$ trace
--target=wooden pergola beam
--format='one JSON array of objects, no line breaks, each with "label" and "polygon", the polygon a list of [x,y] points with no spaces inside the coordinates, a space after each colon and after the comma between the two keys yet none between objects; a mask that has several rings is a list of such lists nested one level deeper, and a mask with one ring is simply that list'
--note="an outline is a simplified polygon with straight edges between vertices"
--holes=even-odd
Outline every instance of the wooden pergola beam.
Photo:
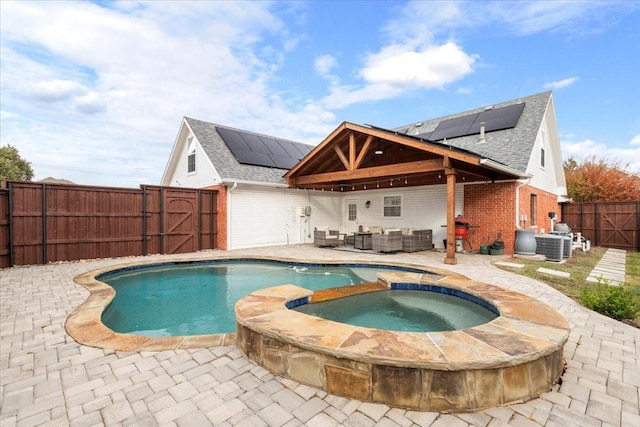
[{"label": "wooden pergola beam", "polygon": [[333,183],[337,184],[346,180],[372,179],[385,177],[402,176],[412,174],[439,171],[443,170],[442,160],[438,159],[433,159],[405,163],[365,168],[353,170],[330,172],[296,177],[294,185],[298,186]]}]

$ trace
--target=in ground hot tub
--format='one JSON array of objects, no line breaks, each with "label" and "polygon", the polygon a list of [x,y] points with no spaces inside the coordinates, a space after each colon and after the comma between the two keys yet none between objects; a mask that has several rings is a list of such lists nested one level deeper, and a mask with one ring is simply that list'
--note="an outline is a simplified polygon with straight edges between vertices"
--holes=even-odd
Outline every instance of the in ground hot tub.
[{"label": "in ground hot tub", "polygon": [[[438,280],[420,273],[380,273],[379,282],[313,292],[293,285],[285,285],[257,291],[241,299],[236,306],[236,344],[246,356],[276,374],[346,397],[410,409],[449,412],[465,412],[529,400],[550,389],[562,374],[564,366],[562,352],[569,335],[569,325],[559,313],[535,299],[491,285],[472,281],[458,275],[450,275]],[[291,308],[361,293],[389,291],[415,290],[448,293],[494,308],[498,316],[491,321],[459,330],[431,332],[408,332],[371,328],[333,321],[302,313]]]}]

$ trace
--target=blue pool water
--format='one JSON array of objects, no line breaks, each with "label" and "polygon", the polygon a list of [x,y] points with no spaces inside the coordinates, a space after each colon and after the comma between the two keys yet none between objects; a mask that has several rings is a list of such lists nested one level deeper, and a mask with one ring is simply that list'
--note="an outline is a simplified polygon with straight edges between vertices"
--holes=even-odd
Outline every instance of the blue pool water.
[{"label": "blue pool water", "polygon": [[316,290],[378,280],[376,273],[392,269],[379,268],[340,266],[335,267],[295,265],[279,263],[236,261],[222,263],[162,265],[151,268],[138,268],[101,275],[98,279],[112,286],[116,292],[115,298],[103,314],[102,320],[105,325],[116,332],[152,336],[172,336],[213,334],[233,332],[235,328],[234,305],[240,298],[259,289],[286,284],[294,284],[310,290]]},{"label": "blue pool water", "polygon": [[413,290],[390,290],[361,294],[323,302],[300,305],[294,309],[303,313],[343,323],[379,329],[409,332],[428,332],[457,330],[475,326],[488,322],[496,318],[498,314],[478,304],[460,297],[431,291]]}]

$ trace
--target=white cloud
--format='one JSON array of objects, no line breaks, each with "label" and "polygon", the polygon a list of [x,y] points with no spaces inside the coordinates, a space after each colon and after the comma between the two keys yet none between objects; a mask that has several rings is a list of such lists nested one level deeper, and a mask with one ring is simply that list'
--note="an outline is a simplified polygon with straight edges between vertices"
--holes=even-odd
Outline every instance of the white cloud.
[{"label": "white cloud", "polygon": [[314,67],[316,71],[320,76],[324,77],[329,76],[332,70],[337,66],[337,62],[335,58],[331,55],[326,54],[316,58],[314,61]]},{"label": "white cloud", "polygon": [[635,135],[631,140],[629,144],[632,145],[640,145],[640,135]]},{"label": "white cloud", "polygon": [[39,81],[27,86],[24,91],[26,96],[30,97],[39,101],[46,102],[55,102],[67,100],[77,95],[83,94],[87,92],[87,88],[77,82],[69,80],[63,80],[53,79],[55,80]]},{"label": "white cloud", "polygon": [[95,92],[90,92],[85,95],[75,98],[74,102],[74,106],[75,110],[85,114],[95,114],[100,113],[106,110],[106,104],[102,96]]},{"label": "white cloud", "polygon": [[371,54],[366,58],[364,67],[360,70],[359,75],[365,83],[361,86],[351,85],[334,86],[329,89],[331,93],[322,100],[322,105],[328,108],[341,108],[354,104],[370,102],[393,98],[413,89],[442,89],[447,85],[459,80],[473,71],[473,65],[478,56],[467,54],[452,41],[440,46],[429,46],[420,50],[415,49],[407,45],[393,45],[385,47],[375,54]]},{"label": "white cloud", "polygon": [[545,89],[552,90],[556,90],[570,86],[577,82],[579,79],[576,77],[572,77],[544,84],[543,86]]},{"label": "white cloud", "polygon": [[460,79],[471,72],[477,56],[467,54],[452,41],[440,46],[430,46],[421,50],[413,50],[409,46],[395,45],[386,47],[376,54],[372,54],[367,58],[365,67],[359,72],[365,81],[371,84],[382,84],[410,88],[441,88],[448,84]]}]

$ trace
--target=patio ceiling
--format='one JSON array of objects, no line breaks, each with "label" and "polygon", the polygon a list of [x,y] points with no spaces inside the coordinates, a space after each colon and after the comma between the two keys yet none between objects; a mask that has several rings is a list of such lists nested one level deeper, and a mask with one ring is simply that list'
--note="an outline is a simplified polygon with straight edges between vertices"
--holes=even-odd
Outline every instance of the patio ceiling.
[{"label": "patio ceiling", "polygon": [[344,122],[284,176],[289,187],[330,191],[349,191],[400,186],[417,186],[447,183],[445,175],[454,174],[457,182],[491,182],[517,179],[527,176],[519,172],[501,164],[467,151],[401,134],[388,130]]}]

